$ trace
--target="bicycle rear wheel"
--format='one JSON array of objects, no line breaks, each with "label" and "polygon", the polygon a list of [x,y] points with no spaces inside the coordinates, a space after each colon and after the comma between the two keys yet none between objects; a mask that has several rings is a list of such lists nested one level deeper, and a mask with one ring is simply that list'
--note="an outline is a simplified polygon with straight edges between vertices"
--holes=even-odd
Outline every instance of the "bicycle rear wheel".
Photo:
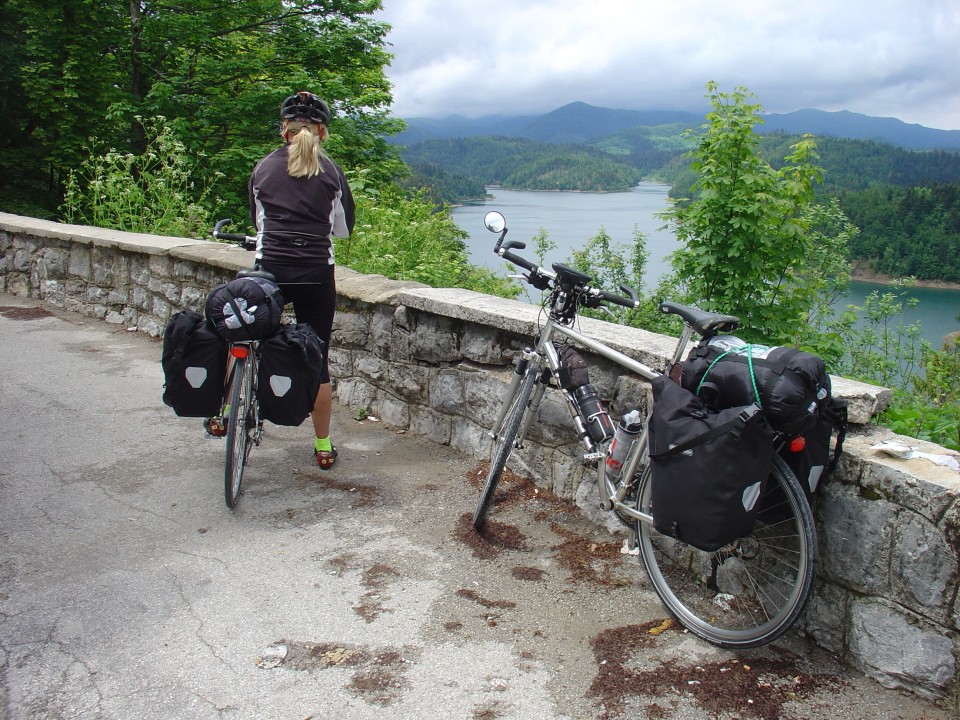
[{"label": "bicycle rear wheel", "polygon": [[527,370],[517,393],[512,398],[510,407],[501,426],[494,429],[494,438],[491,453],[490,467],[473,518],[473,525],[477,530],[482,527],[491,504],[494,492],[513,448],[537,375],[536,369],[532,367]]},{"label": "bicycle rear wheel", "polygon": [[256,427],[255,411],[253,407],[253,386],[254,374],[251,358],[235,358],[228,395],[230,406],[227,428],[224,485],[226,506],[232,509],[239,503],[243,472],[252,444],[252,435]]},{"label": "bicycle rear wheel", "polygon": [[[687,629],[713,644],[727,648],[749,648],[769,643],[789,629],[801,612],[811,591],[817,557],[817,548],[813,517],[798,481],[782,460],[775,454],[753,533],[714,552],[704,552],[658,532],[651,524],[637,522],[640,554],[655,591],[667,607]],[[638,510],[655,516],[656,507],[651,507],[651,472],[648,465],[643,471],[638,493]]]}]

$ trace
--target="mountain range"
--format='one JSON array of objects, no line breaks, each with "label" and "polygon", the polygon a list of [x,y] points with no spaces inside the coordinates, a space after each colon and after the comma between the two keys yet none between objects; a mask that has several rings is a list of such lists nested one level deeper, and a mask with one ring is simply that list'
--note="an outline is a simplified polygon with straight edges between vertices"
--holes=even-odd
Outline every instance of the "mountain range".
[{"label": "mountain range", "polygon": [[[551,143],[588,143],[634,127],[677,125],[696,128],[705,123],[704,116],[682,111],[638,111],[597,107],[581,102],[574,102],[541,115],[517,116],[490,116],[471,118],[453,115],[442,119],[418,118],[405,119],[408,129],[390,139],[394,143],[408,146],[426,140],[486,136],[516,137]],[[805,109],[783,114],[766,114],[756,130],[761,133],[782,132],[791,135],[810,133],[814,135],[876,141],[912,150],[941,150],[960,151],[960,130],[942,130],[904,122],[893,117],[875,117],[847,111],[830,112],[814,109]]]}]

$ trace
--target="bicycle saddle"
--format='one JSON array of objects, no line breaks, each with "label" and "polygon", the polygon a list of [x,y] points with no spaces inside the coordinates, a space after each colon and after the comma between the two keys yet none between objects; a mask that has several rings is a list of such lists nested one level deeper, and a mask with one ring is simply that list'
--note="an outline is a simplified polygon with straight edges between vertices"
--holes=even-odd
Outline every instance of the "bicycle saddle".
[{"label": "bicycle saddle", "polygon": [[702,310],[698,308],[677,303],[666,301],[659,304],[660,311],[666,314],[677,314],[701,336],[711,336],[719,332],[733,332],[739,327],[740,319],[731,315],[725,315]]},{"label": "bicycle saddle", "polygon": [[276,283],[276,277],[271,272],[256,268],[251,268],[249,269],[242,269],[238,271],[236,277],[241,278],[255,277],[265,279]]}]

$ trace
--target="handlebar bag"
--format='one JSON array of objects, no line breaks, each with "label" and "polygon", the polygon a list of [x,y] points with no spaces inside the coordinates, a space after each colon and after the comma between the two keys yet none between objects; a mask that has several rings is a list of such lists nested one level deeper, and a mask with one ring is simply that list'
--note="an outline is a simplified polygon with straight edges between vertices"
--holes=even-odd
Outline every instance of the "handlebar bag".
[{"label": "handlebar bag", "polygon": [[667,376],[659,376],[652,381],[654,402],[649,421],[650,457],[652,476],[652,508],[655,528],[661,533],[708,552],[714,551],[752,531],[771,466],[774,432],[756,404],[711,411],[692,393],[679,386]]},{"label": "handlebar bag", "polygon": [[274,334],[280,326],[284,300],[278,285],[273,281],[260,277],[239,277],[213,289],[207,299],[205,306],[206,317],[214,324],[218,333],[224,338],[231,341],[241,341],[262,340]]},{"label": "handlebar bag", "polygon": [[815,355],[792,348],[749,344],[734,336],[715,336],[694,347],[682,365],[681,386],[696,394],[710,407],[721,409],[756,403],[762,407],[771,426],[777,431],[792,435],[802,434],[817,424],[822,402],[830,395],[830,382],[822,359]]},{"label": "handlebar bag", "polygon": [[162,401],[173,409],[176,415],[186,417],[211,417],[219,414],[223,403],[227,355],[227,345],[202,315],[193,311],[184,311],[176,313],[164,329],[161,362],[165,380]]},{"label": "handlebar bag", "polygon": [[284,325],[272,336],[261,342],[257,392],[262,418],[278,425],[297,426],[303,422],[312,410],[320,386],[324,345],[309,324]]}]

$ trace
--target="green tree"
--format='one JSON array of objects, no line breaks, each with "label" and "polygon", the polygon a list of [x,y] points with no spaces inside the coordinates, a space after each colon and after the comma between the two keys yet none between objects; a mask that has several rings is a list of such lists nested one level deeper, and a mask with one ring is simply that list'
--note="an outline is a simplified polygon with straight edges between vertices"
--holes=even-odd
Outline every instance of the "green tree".
[{"label": "green tree", "polygon": [[775,169],[758,154],[759,138],[754,127],[761,122],[761,105],[748,102],[752,96],[742,87],[729,94],[719,92],[715,83],[707,84],[712,107],[692,155],[692,168],[698,173],[692,200],[677,203],[664,215],[684,245],[672,258],[675,277],[685,300],[693,301],[704,307],[737,314],[746,322],[745,337],[781,343],[796,342],[798,329],[807,325],[821,287],[810,286],[811,277],[827,278],[830,273],[812,264],[811,260],[835,263],[836,252],[820,258],[814,252],[814,243],[823,237],[811,231],[814,184],[821,178],[814,139],[808,136],[795,143],[779,169]]},{"label": "green tree", "polygon": [[[389,118],[390,88],[384,70],[390,57],[385,48],[388,26],[371,17],[381,6],[378,0],[195,0],[187,4],[139,0],[122,3],[88,0],[7,0],[1,17],[11,25],[3,30],[16,49],[0,54],[0,75],[12,98],[7,116],[16,118],[15,131],[0,149],[0,170],[6,170],[16,157],[26,186],[44,186],[53,210],[59,203],[67,174],[87,156],[92,141],[100,151],[143,153],[149,138],[141,119],[165,116],[188,152],[207,161],[196,170],[203,186],[219,172],[226,178],[218,193],[225,200],[225,212],[239,213],[246,204],[245,181],[255,160],[277,145],[277,111],[281,98],[295,90],[308,89],[326,98],[334,111],[330,152],[348,168],[366,168],[384,183],[404,167],[384,138],[399,129],[399,121]],[[2,193],[0,203],[7,208],[9,192]]]},{"label": "green tree", "polygon": [[[646,237],[635,226],[633,230],[633,243],[628,245],[614,243],[602,226],[597,235],[590,239],[584,247],[574,251],[569,261],[571,266],[592,276],[594,285],[613,293],[624,294],[620,287],[625,286],[631,289],[639,296],[643,291],[645,269],[649,255],[646,244]],[[636,310],[624,308],[617,305],[609,304],[600,310],[584,310],[584,315],[632,326],[642,326],[642,314]]]}]

